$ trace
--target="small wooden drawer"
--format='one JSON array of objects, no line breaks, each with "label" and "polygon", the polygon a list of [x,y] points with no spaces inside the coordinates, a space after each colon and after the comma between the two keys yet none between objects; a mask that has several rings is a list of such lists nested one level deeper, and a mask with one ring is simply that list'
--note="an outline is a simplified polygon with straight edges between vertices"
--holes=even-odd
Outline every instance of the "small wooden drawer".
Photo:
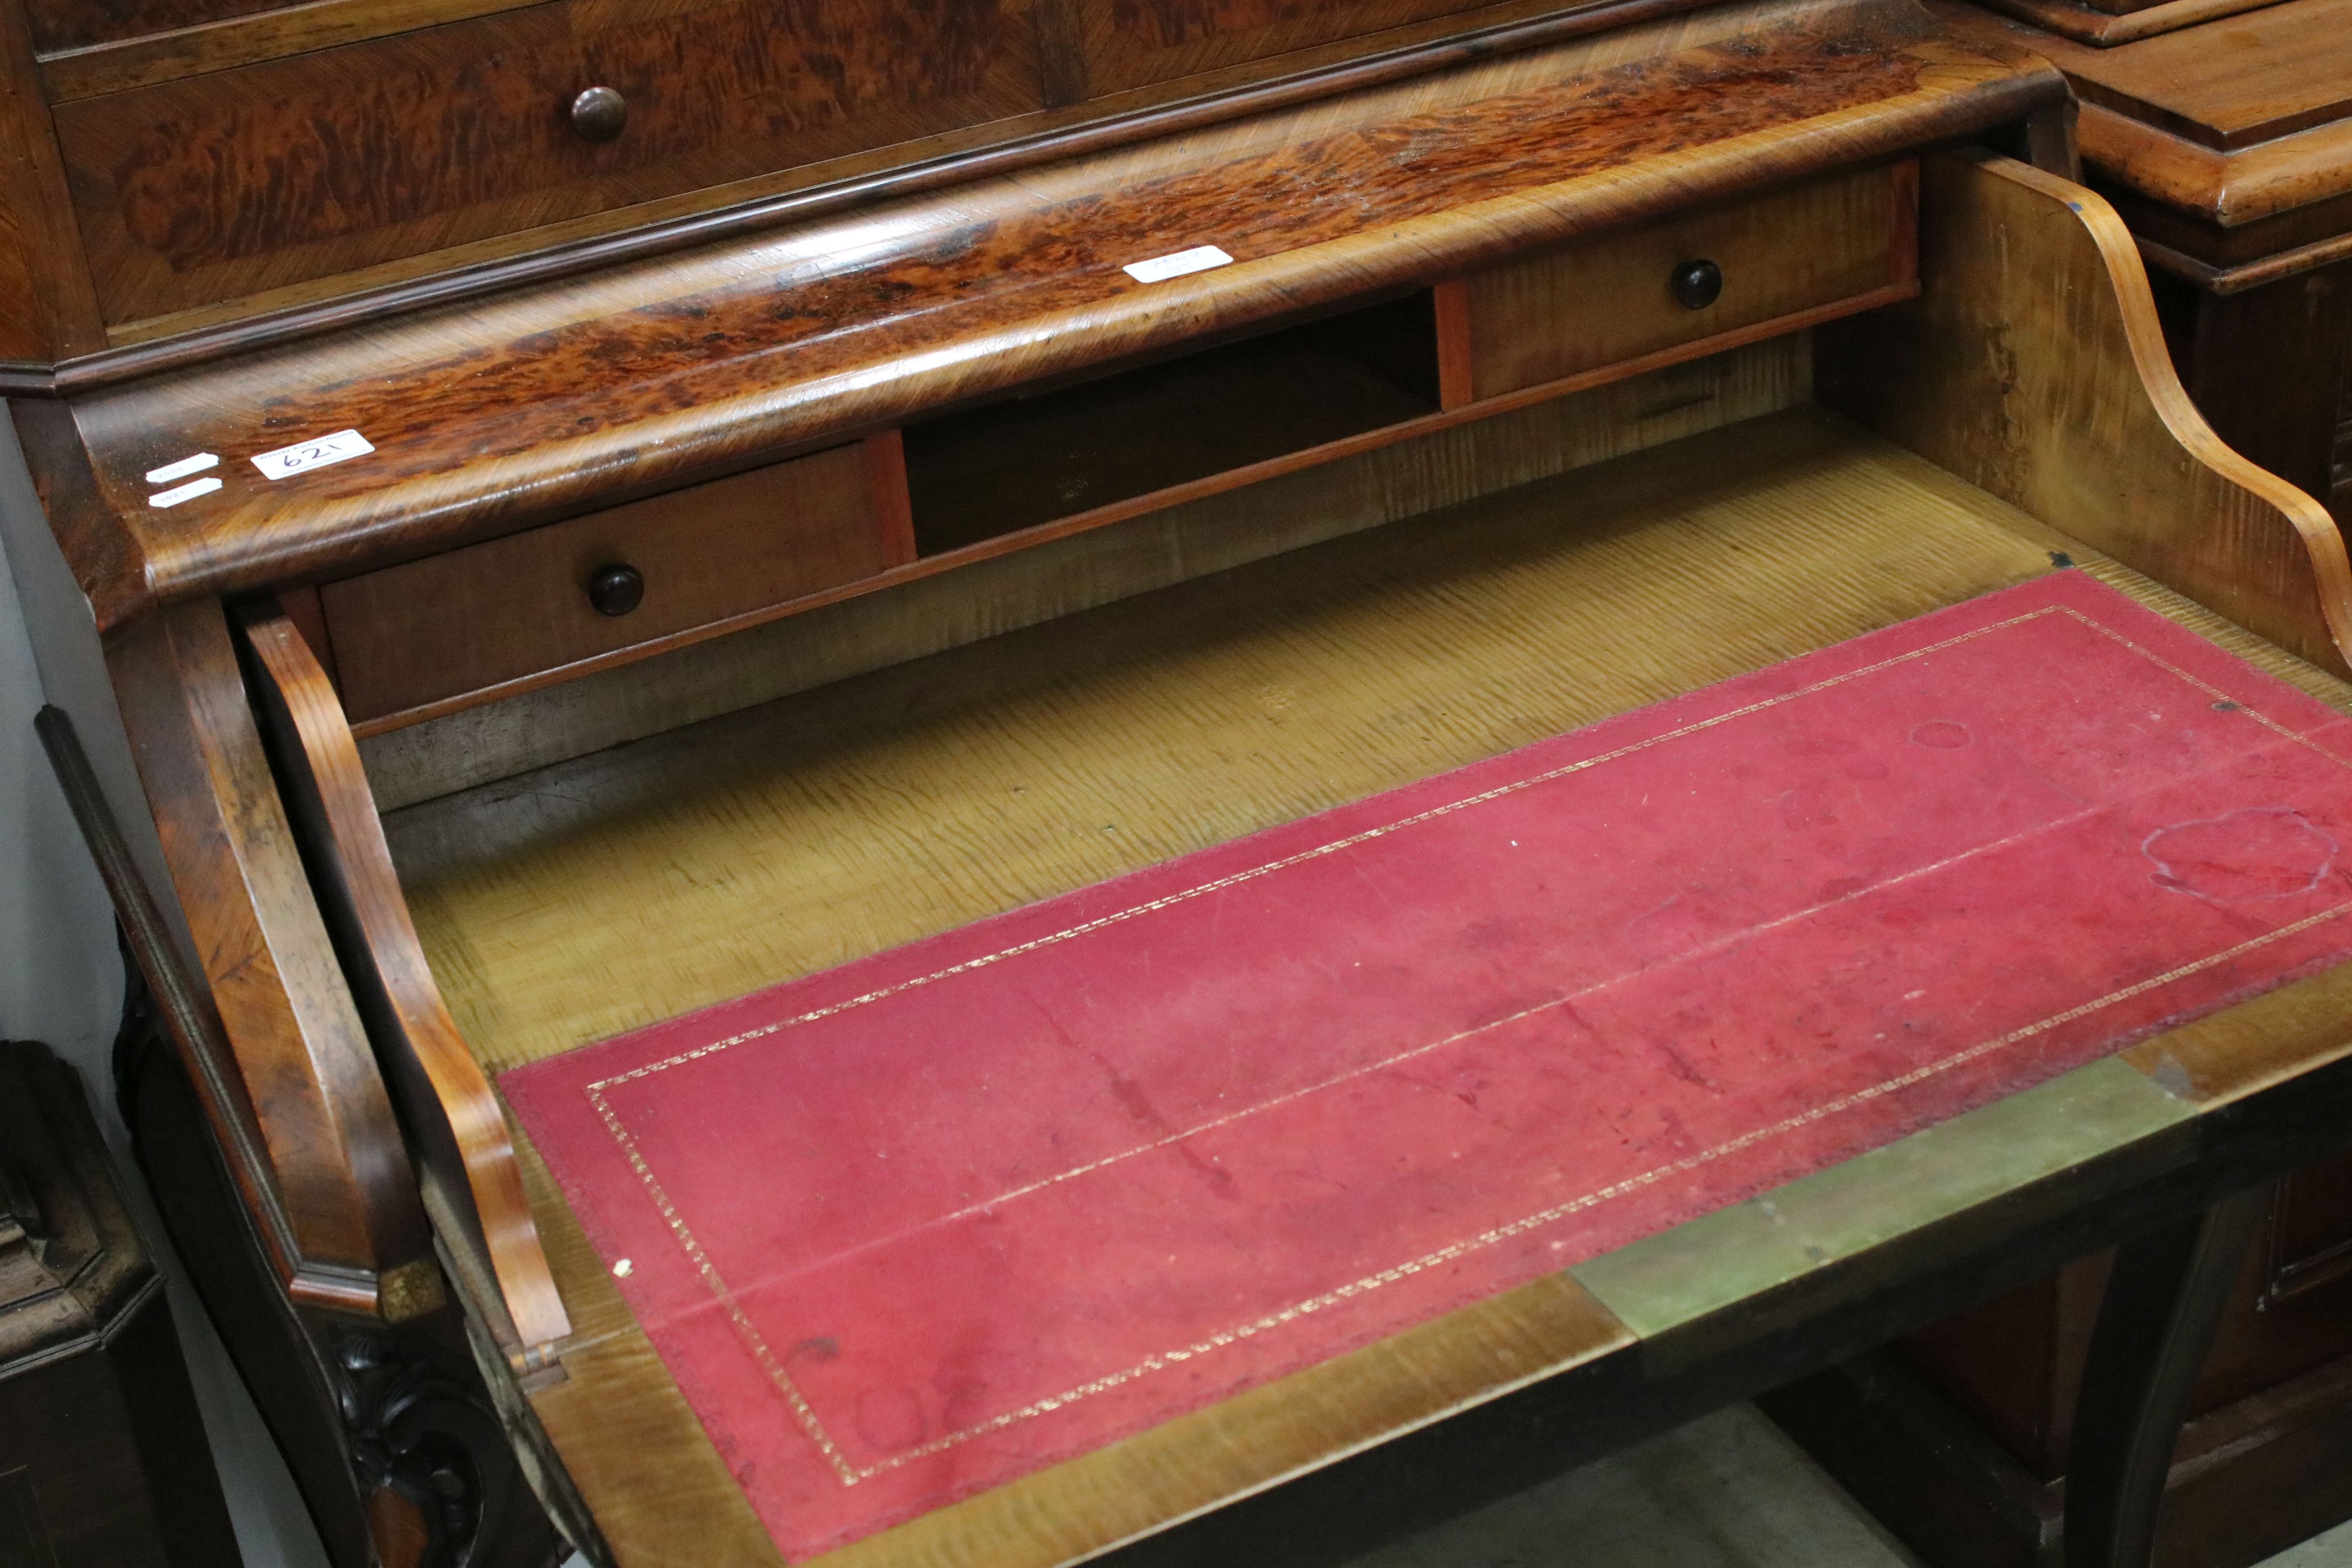
[{"label": "small wooden drawer", "polygon": [[849,446],[329,584],[320,591],[321,612],[346,712],[354,724],[430,710],[442,702],[708,627],[872,575],[909,552],[889,545],[876,500],[866,447]]},{"label": "small wooden drawer", "polygon": [[1023,0],[853,0],[813,7],[709,0],[615,5],[602,0],[563,0],[58,104],[53,118],[108,320],[135,321],[849,154],[1036,108],[1034,36]]},{"label": "small wooden drawer", "polygon": [[1519,261],[1465,279],[1441,291],[1441,319],[1449,340],[1445,376],[1448,406],[1538,387],[1693,345],[1724,346],[1907,297],[1916,291],[1916,167],[1907,163],[1839,176]]}]

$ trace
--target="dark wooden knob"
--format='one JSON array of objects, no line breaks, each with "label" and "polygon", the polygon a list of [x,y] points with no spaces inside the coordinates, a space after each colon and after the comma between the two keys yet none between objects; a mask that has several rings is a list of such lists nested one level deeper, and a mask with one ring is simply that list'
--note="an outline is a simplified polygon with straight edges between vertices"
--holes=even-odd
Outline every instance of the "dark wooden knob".
[{"label": "dark wooden knob", "polygon": [[1722,291],[1723,277],[1720,268],[1710,259],[1695,259],[1679,264],[1671,275],[1670,285],[1674,295],[1679,303],[1690,310],[1702,310],[1716,302]]},{"label": "dark wooden knob", "polygon": [[615,617],[625,616],[638,607],[644,598],[645,578],[637,569],[625,563],[612,563],[596,568],[589,576],[586,590],[591,605],[601,615]]},{"label": "dark wooden knob", "polygon": [[571,123],[575,132],[585,141],[594,143],[608,142],[617,138],[625,129],[628,112],[626,101],[619,92],[608,87],[595,86],[580,92],[572,101],[569,110]]}]

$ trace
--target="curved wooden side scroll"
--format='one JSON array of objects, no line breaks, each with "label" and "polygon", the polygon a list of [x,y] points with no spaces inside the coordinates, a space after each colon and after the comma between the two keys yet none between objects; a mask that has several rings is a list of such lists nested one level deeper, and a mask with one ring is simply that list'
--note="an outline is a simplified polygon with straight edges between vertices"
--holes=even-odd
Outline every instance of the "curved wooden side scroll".
[{"label": "curved wooden side scroll", "polygon": [[1958,153],[1924,159],[1920,226],[1922,293],[1916,300],[1820,331],[1817,380],[1822,398],[1983,489],[2307,660],[2342,675],[2352,671],[2352,567],[2341,531],[2318,502],[2223,445],[2191,404],[2170,362],[2140,258],[2127,229],[2105,200],[2062,178],[1987,153]]},{"label": "curved wooden side scroll", "polygon": [[571,1326],[541,1245],[503,1115],[437,990],[406,908],[349,725],[322,668],[298,630],[273,605],[239,614],[254,698],[350,981],[418,1144],[427,1206],[449,1246],[473,1253],[454,1259],[461,1290],[475,1278],[494,1281],[494,1292],[469,1290],[518,1375],[547,1373]]}]

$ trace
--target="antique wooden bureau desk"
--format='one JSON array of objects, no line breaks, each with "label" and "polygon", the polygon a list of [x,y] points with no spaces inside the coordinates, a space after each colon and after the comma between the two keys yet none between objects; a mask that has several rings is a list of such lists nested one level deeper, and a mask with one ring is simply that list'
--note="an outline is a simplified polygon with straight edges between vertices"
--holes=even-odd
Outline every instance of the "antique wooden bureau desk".
[{"label": "antique wooden bureau desk", "polygon": [[[2161,1472],[2254,1184],[2346,1142],[2352,973],[2317,951],[2267,988],[2106,1054],[1722,1193],[1477,1297],[1281,1359],[1265,1346],[1543,1226],[1515,1220],[1244,1326],[992,1415],[959,1342],[1026,1287],[923,1246],[856,1289],[863,1321],[768,1346],[710,1261],[763,1226],[856,1228],[902,1202],[908,1105],[952,1149],[1059,1095],[1189,1138],[1107,1060],[935,1094],[991,1043],[909,1057],[880,1083],[723,1094],[668,1124],[685,1160],[856,1145],[852,1163],[734,1185],[747,1229],[711,1231],[690,1194],[629,1212],[656,1230],[628,1251],[523,1121],[577,1048],[1026,906],[1456,769],[1682,694],[2027,601],[2043,605],[1933,647],[2104,605],[2144,630],[2097,646],[2189,684],[2193,721],[2246,734],[2275,697],[2321,728],[2352,707],[2352,564],[2323,508],[2220,444],[2174,378],[2130,237],[2073,174],[2072,104],[2059,73],[2022,50],[1958,40],[1909,0],[1538,4],[934,0],[914,5],[6,0],[1,348],[25,469],[0,500],[57,710],[42,729],[114,891],[138,977],[119,1077],[150,1173],[340,1562],[539,1562],[562,1535],[598,1563],[1323,1562],[1897,1333],[2100,1246],[2127,1242],[2095,1357],[2069,1503],[2080,1562],[2146,1562]],[[957,1415],[823,1392],[888,1324]],[[1176,1288],[1104,1235],[1055,1253],[1067,1290]],[[1996,702],[2128,679],[2064,659],[1926,692]],[[1014,1357],[1058,1365],[1125,1326],[1113,1312],[1027,1321]],[[1901,1098],[1918,1073],[1803,1107],[1707,1157]],[[716,1373],[676,1336],[734,1315],[751,1359]],[[1368,884],[1231,950],[1318,940]],[[1992,973],[1949,1019],[2059,963],[2050,947]],[[1796,793],[1787,834],[1832,820],[1836,801]],[[1941,719],[1910,727],[1919,756],[1969,742]],[[1211,1384],[1236,1344],[1265,1374]],[[1380,1158],[1362,1128],[1315,1157]],[[2137,998],[2220,958],[2122,986]]]}]

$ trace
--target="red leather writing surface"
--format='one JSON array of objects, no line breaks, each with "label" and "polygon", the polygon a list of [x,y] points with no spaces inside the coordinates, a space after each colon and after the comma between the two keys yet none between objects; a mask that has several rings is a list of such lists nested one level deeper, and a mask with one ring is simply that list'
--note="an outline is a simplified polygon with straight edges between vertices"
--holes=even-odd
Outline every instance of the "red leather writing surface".
[{"label": "red leather writing surface", "polygon": [[502,1083],[604,1258],[632,1261],[620,1287],[782,1547],[803,1556],[1075,1454],[1866,1150],[2352,953],[2352,884],[2337,848],[2352,826],[2352,737],[2343,718],[2077,573],[2065,572],[1521,751],[506,1075]]}]

